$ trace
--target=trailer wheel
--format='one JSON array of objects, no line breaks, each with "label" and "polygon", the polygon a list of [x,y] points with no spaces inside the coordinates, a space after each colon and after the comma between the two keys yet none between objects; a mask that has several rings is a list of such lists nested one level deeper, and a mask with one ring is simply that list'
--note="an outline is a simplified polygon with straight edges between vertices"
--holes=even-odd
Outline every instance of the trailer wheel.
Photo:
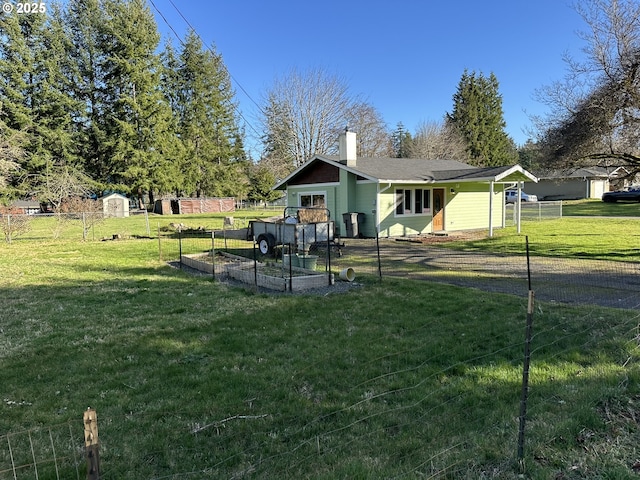
[{"label": "trailer wheel", "polygon": [[266,233],[268,234],[260,234],[257,239],[258,247],[261,254],[266,255],[272,254],[275,246],[275,239],[272,234]]}]

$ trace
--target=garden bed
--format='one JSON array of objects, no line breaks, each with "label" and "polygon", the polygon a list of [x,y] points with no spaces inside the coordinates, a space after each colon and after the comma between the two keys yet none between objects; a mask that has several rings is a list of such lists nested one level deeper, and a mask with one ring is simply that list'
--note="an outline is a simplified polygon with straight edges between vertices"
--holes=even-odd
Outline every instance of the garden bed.
[{"label": "garden bed", "polygon": [[275,291],[298,291],[314,289],[334,284],[334,275],[297,267],[283,268],[282,264],[264,263],[258,262],[255,269],[253,260],[224,253],[217,253],[214,258],[207,254],[201,254],[181,255],[182,264],[193,269],[214,275],[214,268],[216,276],[227,276],[244,283]]}]

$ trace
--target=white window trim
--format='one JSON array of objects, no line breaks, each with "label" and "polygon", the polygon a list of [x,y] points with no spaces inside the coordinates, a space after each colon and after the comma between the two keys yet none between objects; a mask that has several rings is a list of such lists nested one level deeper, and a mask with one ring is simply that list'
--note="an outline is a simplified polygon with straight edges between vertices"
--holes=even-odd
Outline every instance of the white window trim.
[{"label": "white window trim", "polygon": [[327,192],[325,191],[300,191],[302,192],[297,192],[297,205],[298,207],[302,207],[301,202],[301,197],[304,196],[310,195],[312,197],[311,199],[313,204],[313,195],[314,196],[323,196],[324,198],[324,207],[319,207],[322,208],[327,208]]},{"label": "white window trim", "polygon": [[[423,188],[419,187],[407,188],[396,187],[393,194],[394,196],[394,217],[399,218],[432,216],[433,213],[432,206],[433,197],[432,196],[433,188]],[[403,213],[397,213],[398,201],[398,191],[402,190],[402,199],[401,201],[404,207],[405,199],[405,193],[407,190],[411,191],[411,208],[409,212],[403,208]],[[421,190],[423,198],[422,204],[423,204],[421,213],[415,213],[416,190]],[[425,191],[429,192],[429,208],[424,209],[424,193]]]}]

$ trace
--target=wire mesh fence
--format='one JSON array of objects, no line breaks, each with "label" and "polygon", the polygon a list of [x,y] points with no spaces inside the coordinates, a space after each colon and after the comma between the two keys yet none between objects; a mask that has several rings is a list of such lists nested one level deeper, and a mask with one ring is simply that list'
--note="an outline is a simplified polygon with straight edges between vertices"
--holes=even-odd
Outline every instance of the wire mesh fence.
[{"label": "wire mesh fence", "polygon": [[[563,201],[541,201],[539,202],[522,202],[520,205],[520,221],[538,221],[559,218],[563,216]],[[517,204],[510,203],[505,205],[505,225],[512,226],[518,224],[518,209]]]},{"label": "wire mesh fence", "polygon": [[30,479],[47,478],[59,480],[72,479],[81,479],[81,472],[84,472],[81,422],[77,422],[80,428],[74,428],[71,422],[59,425],[47,427],[41,427],[0,436],[0,479]]},{"label": "wire mesh fence", "polygon": [[[248,270],[245,284],[255,285],[259,265],[271,267],[271,276],[286,279],[295,268],[311,271],[307,256],[316,256],[313,271],[334,273],[334,283],[367,280],[392,287],[377,290],[375,315],[354,297],[352,307],[307,321],[306,303],[316,310],[323,307],[310,296],[302,303],[269,303],[281,311],[281,321],[275,330],[242,316],[247,325],[230,323],[193,334],[202,337],[221,337],[237,350],[229,357],[215,350],[186,351],[167,356],[167,372],[185,365],[184,395],[210,396],[196,409],[139,406],[125,413],[116,405],[103,414],[103,478],[308,478],[312,476],[331,478],[516,478],[530,474],[518,466],[519,428],[527,312],[533,315],[524,451],[530,463],[556,466],[557,478],[597,478],[605,468],[620,479],[634,476],[640,377],[640,264],[566,255],[559,240],[529,238],[532,255],[527,258],[525,244],[491,245],[491,252],[472,245],[465,250],[450,247],[451,238],[349,239],[310,245],[297,256],[292,245],[279,245],[265,256],[245,229],[157,231],[159,258],[196,273],[222,280],[230,269]],[[66,436],[65,425],[52,435],[56,453],[46,445],[51,428],[0,437],[0,478],[42,478],[77,478],[78,432]],[[393,284],[395,277],[423,282],[424,294],[406,294],[404,284]],[[415,318],[398,320],[395,311],[403,302],[415,309]],[[210,270],[198,270],[189,258],[211,264]],[[535,291],[534,307],[528,312],[529,290]],[[341,278],[341,272],[351,269],[355,278]],[[453,289],[426,288],[436,284],[453,285]],[[576,447],[562,459],[557,451]],[[300,353],[292,359],[289,343]],[[18,448],[21,456],[6,462]],[[633,432],[623,440],[620,431]]]},{"label": "wire mesh fence", "polygon": [[[491,251],[471,251],[452,248],[446,245],[457,238],[422,237],[401,241],[394,239],[338,239],[334,242],[322,242],[311,244],[299,254],[293,244],[280,245],[265,255],[260,252],[257,245],[246,230],[235,230],[228,232],[176,232],[159,237],[159,248],[163,259],[177,261],[180,265],[198,269],[186,258],[201,259],[214,265],[215,270],[202,270],[221,280],[227,276],[229,264],[255,266],[269,265],[274,276],[287,279],[303,270],[333,274],[333,281],[352,280],[361,275],[382,279],[386,276],[439,282],[501,293],[527,295],[528,267],[536,290],[536,297],[541,301],[625,308],[638,308],[640,297],[639,267],[637,263],[534,254],[528,261],[523,244],[515,252],[511,247],[502,252],[495,245]],[[531,239],[533,251],[557,251],[557,245],[550,245]],[[251,284],[256,279],[249,275],[246,280]]]}]

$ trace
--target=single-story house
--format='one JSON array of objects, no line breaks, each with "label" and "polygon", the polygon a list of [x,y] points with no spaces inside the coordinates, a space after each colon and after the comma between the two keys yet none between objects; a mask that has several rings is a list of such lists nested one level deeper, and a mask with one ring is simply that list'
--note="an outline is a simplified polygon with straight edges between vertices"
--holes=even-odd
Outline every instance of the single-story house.
[{"label": "single-story house", "polygon": [[480,168],[457,161],[398,158],[356,158],[356,136],[354,132],[344,132],[339,139],[339,157],[316,155],[273,187],[286,192],[287,207],[322,207],[328,209],[338,231],[345,237],[348,225],[342,221],[356,222],[359,236],[372,237],[376,236],[397,237],[424,234],[444,234],[455,231],[488,229],[491,236],[494,228],[505,227],[505,212],[504,189],[511,187],[521,188],[523,181],[537,181],[536,177],[518,165]]},{"label": "single-story house", "polygon": [[103,215],[106,217],[128,217],[129,215],[130,206],[129,199],[125,196],[118,193],[112,193],[99,198],[98,201],[101,201],[103,206]]},{"label": "single-story house", "polygon": [[610,190],[610,180],[615,172],[611,169],[607,170],[605,167],[586,167],[554,172],[548,172],[544,174],[539,174],[537,183],[533,182],[525,182],[524,190],[529,194],[534,194],[541,200],[570,200],[595,198],[600,199],[603,193]]},{"label": "single-story house", "polygon": [[40,203],[36,201],[28,200],[17,200],[11,204],[11,210],[17,213],[32,215],[38,214],[42,212],[42,208]]}]

